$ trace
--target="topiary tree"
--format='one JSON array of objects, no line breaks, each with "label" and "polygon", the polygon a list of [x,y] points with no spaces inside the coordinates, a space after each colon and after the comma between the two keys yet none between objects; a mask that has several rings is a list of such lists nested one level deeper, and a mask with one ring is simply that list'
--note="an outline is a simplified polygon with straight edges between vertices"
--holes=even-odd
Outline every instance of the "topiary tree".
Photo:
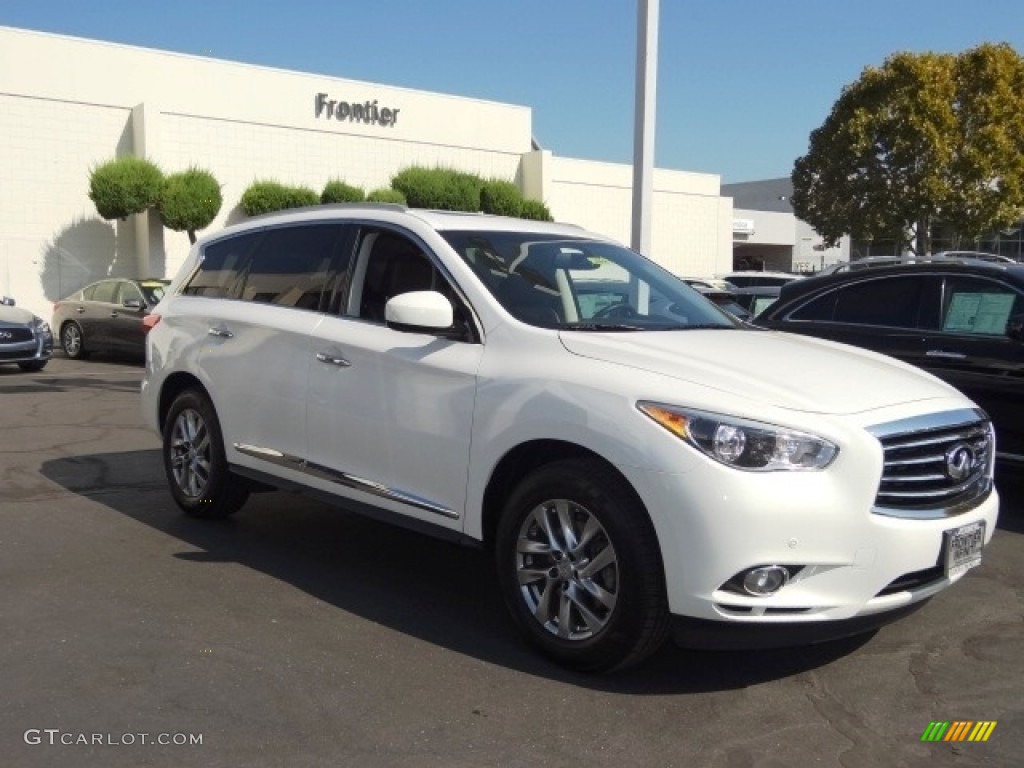
[{"label": "topiary tree", "polygon": [[143,158],[132,156],[126,156],[102,163],[91,171],[89,197],[94,203],[100,216],[105,219],[124,219],[133,214],[143,212],[158,203],[163,183],[163,174],[155,164]]},{"label": "topiary tree", "polygon": [[325,186],[320,196],[320,202],[324,204],[336,203],[359,202],[365,200],[365,194],[363,188],[350,185],[340,180],[329,180]]},{"label": "topiary tree", "polygon": [[249,216],[253,216],[291,208],[310,206],[318,204],[319,197],[314,190],[306,187],[287,186],[273,180],[256,180],[245,191],[241,197],[240,204],[244,212]]},{"label": "topiary tree", "polygon": [[387,188],[378,188],[367,194],[366,200],[369,202],[394,203],[404,205],[408,204],[402,192],[395,189]]},{"label": "topiary tree", "polygon": [[474,174],[449,169],[412,166],[401,171],[392,178],[391,186],[403,194],[409,206],[419,208],[476,212],[480,210],[480,195],[484,182],[480,177]]},{"label": "topiary tree", "polygon": [[543,221],[553,221],[553,218],[547,206],[542,202],[530,199],[524,199],[522,207],[519,216],[524,219]]},{"label": "topiary tree", "polygon": [[522,193],[514,183],[502,180],[492,179],[484,182],[480,195],[480,209],[486,213],[514,217],[519,217],[522,211],[524,200]]},{"label": "topiary tree", "polygon": [[191,243],[197,242],[195,232],[208,226],[219,213],[223,201],[220,184],[210,172],[193,167],[185,171],[168,176],[164,180],[158,206],[161,218],[165,226],[173,230],[187,232]]}]

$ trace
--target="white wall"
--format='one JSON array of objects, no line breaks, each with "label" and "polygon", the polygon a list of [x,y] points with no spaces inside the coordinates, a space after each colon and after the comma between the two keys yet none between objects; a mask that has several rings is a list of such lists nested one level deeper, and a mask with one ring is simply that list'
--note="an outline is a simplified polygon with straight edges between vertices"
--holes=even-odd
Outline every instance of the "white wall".
[{"label": "white wall", "polygon": [[[143,154],[170,173],[195,165],[211,171],[223,185],[224,207],[207,232],[244,218],[236,206],[243,191],[254,180],[262,177],[319,189],[334,177],[368,189],[387,186],[395,172],[412,164],[446,166],[519,182],[527,196],[545,201],[555,218],[630,242],[631,166],[557,157],[531,148],[532,112],[525,107],[107,43],[0,27],[0,293],[13,294],[19,303],[48,318],[53,301],[107,275],[161,276],[174,273],[188,252],[188,235],[163,229],[154,213],[116,222],[102,221],[88,197],[88,175],[94,165],[124,154]],[[731,267],[731,198],[721,198],[719,176],[657,169],[654,178],[652,258],[681,275],[715,274]],[[319,92],[332,100],[398,110],[397,120],[370,122],[330,119],[316,110]]]},{"label": "white wall", "polygon": [[[720,179],[717,175],[655,169],[653,181],[651,253],[645,254],[678,275],[713,275],[731,267],[731,199],[719,196]],[[631,240],[632,166],[552,156],[549,152],[538,152],[524,160],[524,190],[527,195],[544,199],[557,220],[574,223],[627,244]]]}]

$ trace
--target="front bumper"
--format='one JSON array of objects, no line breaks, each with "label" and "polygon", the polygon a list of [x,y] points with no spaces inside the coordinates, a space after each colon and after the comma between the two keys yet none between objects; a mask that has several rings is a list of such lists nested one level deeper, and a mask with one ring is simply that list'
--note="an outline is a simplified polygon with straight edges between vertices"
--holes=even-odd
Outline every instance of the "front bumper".
[{"label": "front bumper", "polygon": [[895,609],[841,620],[810,621],[791,623],[740,623],[725,621],[714,621],[681,616],[671,616],[671,636],[674,643],[681,648],[701,650],[761,650],[791,647],[828,642],[870,632],[912,614],[925,605],[927,598]]},{"label": "front bumper", "polygon": [[0,363],[16,363],[42,361],[50,360],[53,353],[53,339],[52,334],[44,334],[33,330],[31,339],[22,341],[6,342],[0,337]]},{"label": "front bumper", "polygon": [[[947,576],[943,564],[944,532],[984,520],[986,545],[995,531],[1000,498],[994,489],[956,514],[928,519],[885,516],[874,511],[883,462],[881,444],[863,429],[854,428],[839,443],[844,447],[834,464],[824,471],[756,473],[739,471],[709,460],[690,461],[680,473],[619,466],[642,498],[654,524],[660,544],[670,611],[683,624],[692,619],[700,620],[679,636],[684,639],[720,634],[726,624],[751,631],[754,645],[777,645],[787,634],[784,628],[807,624],[802,633],[839,636],[868,630],[899,617],[900,612],[937,594],[962,577],[962,572]],[[794,573],[786,584],[769,596],[754,596],[734,587],[736,576],[756,567],[785,566]],[[664,450],[680,450],[678,443],[665,442]],[[748,644],[738,639],[724,642]]]}]

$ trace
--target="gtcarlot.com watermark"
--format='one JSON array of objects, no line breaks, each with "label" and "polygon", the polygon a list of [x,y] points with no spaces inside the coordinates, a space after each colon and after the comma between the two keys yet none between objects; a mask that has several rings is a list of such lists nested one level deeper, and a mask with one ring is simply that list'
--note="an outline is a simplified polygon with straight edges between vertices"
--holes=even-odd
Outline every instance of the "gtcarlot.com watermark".
[{"label": "gtcarlot.com watermark", "polygon": [[157,745],[166,746],[201,746],[203,742],[203,733],[157,733],[139,732],[109,733],[94,733],[63,731],[59,729],[27,729],[23,735],[24,742],[29,745],[73,746],[78,745],[110,746]]}]

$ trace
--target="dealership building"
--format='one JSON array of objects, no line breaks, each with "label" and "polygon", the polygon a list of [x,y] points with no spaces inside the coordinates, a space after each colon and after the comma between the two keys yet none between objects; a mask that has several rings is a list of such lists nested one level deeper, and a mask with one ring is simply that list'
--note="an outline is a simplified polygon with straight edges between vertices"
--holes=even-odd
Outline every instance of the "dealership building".
[{"label": "dealership building", "polygon": [[[557,156],[534,141],[529,107],[291,71],[0,26],[0,294],[13,295],[19,303],[48,318],[53,301],[105,276],[172,276],[190,249],[187,234],[165,229],[154,211],[115,221],[101,219],[88,195],[89,170],[110,158],[132,154],[147,157],[169,174],[195,166],[211,171],[221,184],[225,205],[205,234],[245,218],[238,205],[242,192],[256,179],[267,179],[319,189],[334,177],[368,190],[388,186],[395,173],[411,165],[449,167],[516,182],[526,196],[545,202],[556,220],[570,222],[628,243],[631,229],[632,166]],[[732,269],[734,212],[717,175],[656,168],[653,178],[651,257],[679,275],[711,275]]]}]

